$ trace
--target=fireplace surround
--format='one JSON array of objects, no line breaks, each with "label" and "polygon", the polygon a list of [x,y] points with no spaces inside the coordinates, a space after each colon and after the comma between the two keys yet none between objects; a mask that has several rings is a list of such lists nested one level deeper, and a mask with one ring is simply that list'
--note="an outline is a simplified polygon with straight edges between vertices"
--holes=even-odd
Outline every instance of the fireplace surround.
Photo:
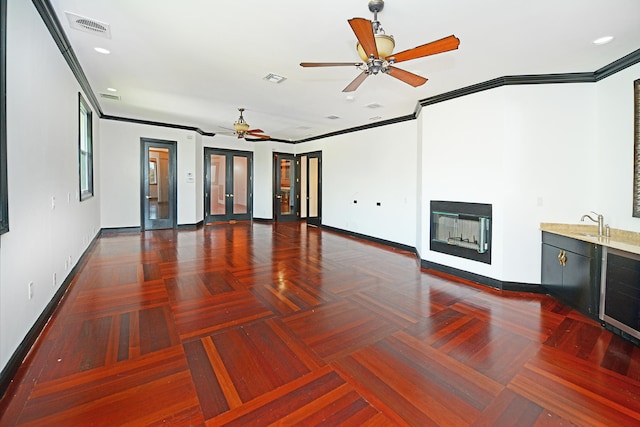
[{"label": "fireplace surround", "polygon": [[491,264],[492,204],[446,201],[430,201],[431,224],[430,229],[430,250],[485,263]]}]

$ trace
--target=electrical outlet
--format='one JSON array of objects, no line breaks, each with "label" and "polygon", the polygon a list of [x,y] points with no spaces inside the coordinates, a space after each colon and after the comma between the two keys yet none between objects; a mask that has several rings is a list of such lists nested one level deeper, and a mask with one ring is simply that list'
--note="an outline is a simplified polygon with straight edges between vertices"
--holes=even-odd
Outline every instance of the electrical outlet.
[{"label": "electrical outlet", "polygon": [[33,282],[29,282],[28,285],[28,298],[30,301],[33,297]]}]

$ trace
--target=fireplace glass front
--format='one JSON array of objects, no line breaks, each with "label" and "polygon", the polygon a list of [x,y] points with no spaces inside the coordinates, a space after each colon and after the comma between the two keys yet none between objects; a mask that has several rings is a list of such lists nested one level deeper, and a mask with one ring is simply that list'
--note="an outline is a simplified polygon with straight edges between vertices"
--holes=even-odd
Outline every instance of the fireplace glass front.
[{"label": "fireplace glass front", "polygon": [[440,201],[431,201],[431,239],[430,250],[440,252],[491,264],[491,205],[486,204]]}]

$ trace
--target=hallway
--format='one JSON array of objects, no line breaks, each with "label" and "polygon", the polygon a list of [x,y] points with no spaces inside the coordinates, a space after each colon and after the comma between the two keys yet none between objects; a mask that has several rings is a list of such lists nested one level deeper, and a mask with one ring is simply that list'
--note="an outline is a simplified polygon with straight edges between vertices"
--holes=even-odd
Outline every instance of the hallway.
[{"label": "hallway", "polygon": [[185,426],[210,425],[357,425],[637,425],[640,421],[640,349],[601,328],[598,324],[545,295],[510,293],[462,283],[421,270],[415,255],[299,223],[240,223],[207,225],[196,230],[169,230],[105,235],[96,241],[57,312],[0,405],[0,426],[159,425]]}]

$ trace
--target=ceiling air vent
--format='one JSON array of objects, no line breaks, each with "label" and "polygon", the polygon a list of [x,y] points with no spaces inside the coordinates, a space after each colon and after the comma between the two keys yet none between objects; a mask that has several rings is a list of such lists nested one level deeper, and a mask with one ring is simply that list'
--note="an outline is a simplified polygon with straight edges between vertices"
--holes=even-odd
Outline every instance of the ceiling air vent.
[{"label": "ceiling air vent", "polygon": [[336,120],[340,118],[339,116],[334,115],[330,115],[325,118],[332,120]]},{"label": "ceiling air vent", "polygon": [[103,98],[118,101],[121,99],[120,96],[116,95],[109,94],[105,93],[100,93],[100,97]]},{"label": "ceiling air vent", "polygon": [[74,14],[70,12],[65,12],[70,26],[75,29],[92,34],[107,38],[111,38],[110,32],[110,28],[109,24],[105,23],[86,17]]}]

